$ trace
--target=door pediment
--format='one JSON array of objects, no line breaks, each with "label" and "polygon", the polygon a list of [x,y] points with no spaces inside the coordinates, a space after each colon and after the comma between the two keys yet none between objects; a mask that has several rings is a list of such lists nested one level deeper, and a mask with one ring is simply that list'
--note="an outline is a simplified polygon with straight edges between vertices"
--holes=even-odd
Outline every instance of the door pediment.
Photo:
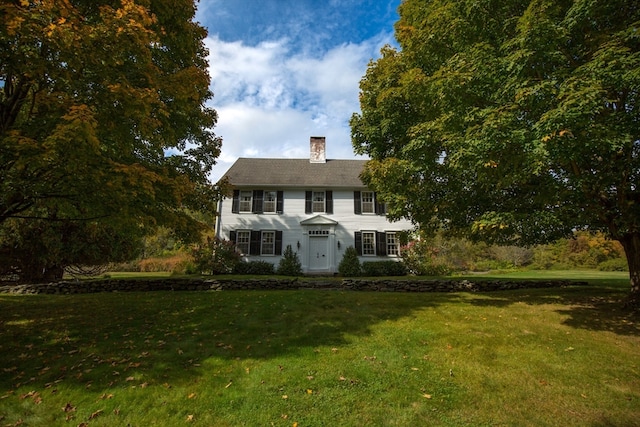
[{"label": "door pediment", "polygon": [[329,225],[334,225],[338,224],[338,222],[322,215],[316,215],[316,216],[306,219],[300,222],[300,225],[305,226]]}]

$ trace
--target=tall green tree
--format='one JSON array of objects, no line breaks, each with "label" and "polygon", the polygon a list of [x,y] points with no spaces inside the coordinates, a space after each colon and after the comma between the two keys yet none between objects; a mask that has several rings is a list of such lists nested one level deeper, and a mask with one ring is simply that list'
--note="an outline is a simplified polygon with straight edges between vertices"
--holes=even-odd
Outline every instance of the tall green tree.
[{"label": "tall green tree", "polygon": [[640,302],[640,28],[640,3],[630,0],[405,0],[399,8],[400,19],[394,28],[400,49],[385,47],[379,60],[371,63],[360,85],[361,113],[351,116],[352,143],[357,153],[371,156],[363,175],[364,181],[385,199],[391,218],[409,217],[426,230],[440,229],[498,243],[527,244],[554,240],[577,229],[601,230],[624,246],[629,266],[632,295]]},{"label": "tall green tree", "polygon": [[217,194],[207,177],[219,153],[221,141],[212,131],[217,119],[216,111],[204,105],[211,97],[204,39],[207,31],[194,21],[195,6],[192,0],[6,0],[0,4],[0,189],[0,228],[8,220],[36,220],[90,222],[110,228],[120,226],[126,230],[134,226],[143,229],[164,225],[181,232],[183,236],[194,237],[201,226],[188,211],[214,211]]}]

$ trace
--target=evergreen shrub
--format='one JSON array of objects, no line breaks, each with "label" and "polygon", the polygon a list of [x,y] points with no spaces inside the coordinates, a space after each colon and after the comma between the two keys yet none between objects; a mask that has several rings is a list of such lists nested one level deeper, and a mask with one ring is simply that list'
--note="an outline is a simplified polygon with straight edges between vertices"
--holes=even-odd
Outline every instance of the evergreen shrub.
[{"label": "evergreen shrub", "polygon": [[356,249],[352,246],[349,246],[345,251],[342,259],[339,264],[338,269],[339,274],[344,277],[356,277],[361,275],[361,266]]},{"label": "evergreen shrub", "polygon": [[277,274],[281,275],[290,276],[302,276],[302,266],[297,254],[292,249],[291,245],[287,245],[284,252],[283,256],[280,260],[277,270]]}]

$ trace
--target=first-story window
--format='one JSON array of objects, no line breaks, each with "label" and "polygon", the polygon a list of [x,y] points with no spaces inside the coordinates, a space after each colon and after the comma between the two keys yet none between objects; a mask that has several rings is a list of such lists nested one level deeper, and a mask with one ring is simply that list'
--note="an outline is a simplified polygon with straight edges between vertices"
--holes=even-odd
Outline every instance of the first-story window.
[{"label": "first-story window", "polygon": [[355,247],[359,256],[390,256],[395,257],[399,256],[399,232],[395,231],[382,232],[380,231],[356,231],[354,234]]},{"label": "first-story window", "polygon": [[362,231],[362,255],[376,255],[375,246],[376,236],[376,232],[372,232]]},{"label": "first-story window", "polygon": [[275,255],[275,231],[262,231],[261,246],[261,255]]},{"label": "first-story window", "polygon": [[240,230],[236,232],[236,242],[235,240],[236,249],[242,254],[249,254],[250,250],[250,236],[251,232],[248,230]]},{"label": "first-story window", "polygon": [[398,243],[397,236],[395,232],[386,232],[386,239],[387,255],[392,256],[398,256]]},{"label": "first-story window", "polygon": [[252,210],[252,198],[253,192],[251,191],[240,191],[239,200],[239,211],[242,212],[251,212]]}]

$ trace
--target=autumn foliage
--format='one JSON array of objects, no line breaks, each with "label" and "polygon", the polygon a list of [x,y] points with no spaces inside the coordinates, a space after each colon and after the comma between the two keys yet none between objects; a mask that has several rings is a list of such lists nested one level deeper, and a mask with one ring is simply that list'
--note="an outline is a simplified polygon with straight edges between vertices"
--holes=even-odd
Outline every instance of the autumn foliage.
[{"label": "autumn foliage", "polygon": [[[215,211],[216,189],[207,181],[222,142],[211,131],[217,120],[216,111],[204,105],[211,97],[204,39],[207,31],[194,21],[195,7],[191,0],[167,1],[21,0],[1,3],[0,31],[0,228],[10,227],[28,251],[29,240],[22,238],[32,231],[31,220],[43,221],[39,225],[73,222],[76,229],[101,227],[105,230],[135,230],[131,239],[147,234],[159,225],[168,226],[184,239],[197,239],[203,224],[193,218],[192,211]],[[74,241],[59,233],[45,233],[48,245],[75,250]],[[84,260],[51,259],[38,267],[41,271],[58,270],[67,263]],[[6,264],[10,242],[4,239],[0,230],[0,251]],[[111,254],[107,248],[103,254],[103,262],[119,258],[121,254]]]}]

